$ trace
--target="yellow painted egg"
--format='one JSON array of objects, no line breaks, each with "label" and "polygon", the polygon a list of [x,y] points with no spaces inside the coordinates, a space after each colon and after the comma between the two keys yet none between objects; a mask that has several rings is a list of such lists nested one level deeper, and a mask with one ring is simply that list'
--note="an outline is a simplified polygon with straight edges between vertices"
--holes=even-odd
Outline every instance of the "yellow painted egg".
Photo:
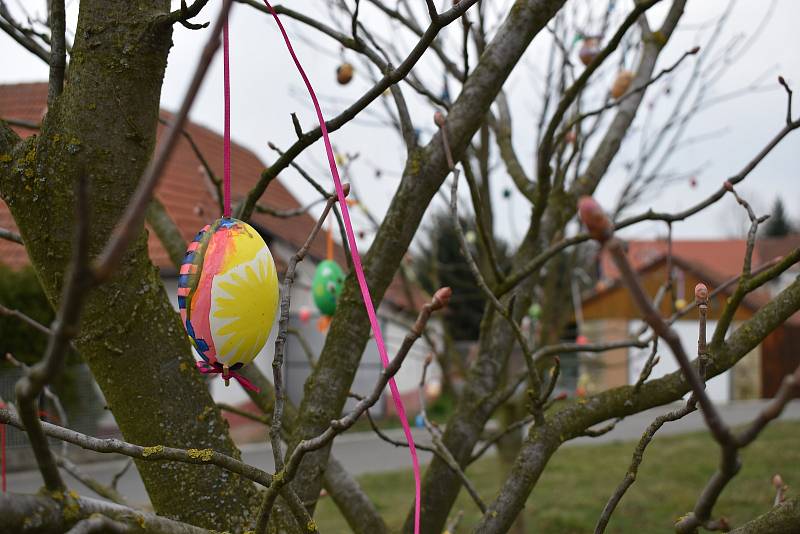
[{"label": "yellow painted egg", "polygon": [[201,230],[189,246],[180,270],[178,289],[178,302],[182,321],[193,344],[204,361],[212,366],[225,366],[234,370],[252,361],[263,347],[270,333],[278,310],[279,294],[276,268],[271,252],[257,231],[248,224],[233,218],[221,218]]}]

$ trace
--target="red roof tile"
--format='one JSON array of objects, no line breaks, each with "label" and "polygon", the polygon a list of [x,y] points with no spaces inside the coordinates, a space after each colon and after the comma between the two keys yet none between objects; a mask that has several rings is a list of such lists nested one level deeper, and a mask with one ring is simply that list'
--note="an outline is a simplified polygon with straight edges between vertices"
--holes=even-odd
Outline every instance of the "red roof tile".
[{"label": "red roof tile", "polygon": [[[672,240],[672,255],[692,264],[719,280],[724,280],[740,275],[746,248],[746,241],[741,239],[730,239],[726,240]],[[800,245],[800,236],[789,236],[782,238],[760,239],[756,241],[752,263],[754,268],[789,252]],[[626,242],[629,260],[636,271],[668,253],[667,240],[641,241],[633,240]],[[601,278],[608,280],[618,278],[619,273],[607,253],[603,252],[600,259]]]}]

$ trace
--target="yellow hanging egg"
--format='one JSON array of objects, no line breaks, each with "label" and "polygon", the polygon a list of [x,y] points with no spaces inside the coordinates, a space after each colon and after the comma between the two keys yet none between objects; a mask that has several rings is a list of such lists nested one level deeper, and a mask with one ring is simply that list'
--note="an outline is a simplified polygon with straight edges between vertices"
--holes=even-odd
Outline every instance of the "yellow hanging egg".
[{"label": "yellow hanging egg", "polygon": [[276,267],[269,248],[256,230],[244,222],[231,218],[221,218],[201,230],[189,246],[180,270],[178,289],[178,303],[183,323],[194,346],[204,361],[211,365],[220,364],[234,370],[252,361],[262,349],[271,331],[278,308],[279,294]]}]

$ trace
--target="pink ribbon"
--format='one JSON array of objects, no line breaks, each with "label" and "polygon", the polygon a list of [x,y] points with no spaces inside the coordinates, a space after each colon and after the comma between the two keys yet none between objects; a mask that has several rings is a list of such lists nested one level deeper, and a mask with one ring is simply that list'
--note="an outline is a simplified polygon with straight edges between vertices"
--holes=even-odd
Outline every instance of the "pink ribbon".
[{"label": "pink ribbon", "polygon": [[[389,359],[378,320],[374,308],[363,270],[355,236],[352,226],[347,205],[324,118],[318,100],[309,80],[294,51],[289,38],[277,14],[268,1],[264,0],[265,4],[270,11],[282,35],[289,53],[293,60],[296,67],[306,86],[315,109],[323,139],[331,173],[334,183],[350,248],[354,268],[363,300],[370,322],[380,357],[385,369],[389,364]],[[393,377],[389,382],[390,389],[397,413],[403,428],[411,456],[415,483],[415,507],[414,530],[415,534],[419,534],[420,528],[421,498],[421,481],[419,465],[414,441],[399,392]]]},{"label": "pink ribbon", "polygon": [[238,381],[241,386],[246,389],[257,393],[261,390],[250,381],[234,371],[229,370],[226,372],[224,366],[218,363],[211,364],[204,361],[200,360],[195,362],[197,369],[203,374],[221,374],[223,379],[227,381],[232,378]]}]

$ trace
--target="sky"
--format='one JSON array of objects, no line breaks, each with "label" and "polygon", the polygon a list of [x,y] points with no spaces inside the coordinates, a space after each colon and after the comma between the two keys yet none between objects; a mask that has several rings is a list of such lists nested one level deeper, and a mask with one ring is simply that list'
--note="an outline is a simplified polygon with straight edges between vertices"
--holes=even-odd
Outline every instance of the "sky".
[{"label": "sky", "polygon": [[[664,211],[680,211],[716,190],[727,177],[738,172],[784,124],[787,97],[776,81],[779,73],[795,88],[800,88],[800,37],[795,26],[800,17],[800,3],[796,0],[740,0],[735,3],[705,62],[721,66],[705,92],[704,102],[686,125],[686,134],[662,169],[681,178],[663,183],[626,212],[633,215],[652,207]],[[256,152],[266,163],[275,158],[267,142],[286,148],[296,139],[289,114],[296,111],[305,130],[316,125],[309,99],[271,19],[248,6],[236,4],[231,19],[232,139]],[[365,206],[380,220],[398,184],[406,151],[396,131],[386,124],[385,101],[372,103],[366,114],[330,136],[340,153],[358,154],[347,172]],[[342,52],[336,42],[296,22],[282,19],[322,103],[324,116],[331,118],[355,100],[372,85],[367,70],[353,53]],[[671,118],[697,58],[690,58],[662,83],[648,89],[642,114],[598,191],[597,198],[608,207],[614,206],[626,177],[626,165],[640,154],[642,136],[652,144],[658,125]],[[545,30],[534,41],[505,86],[511,103],[516,150],[530,173],[546,61],[552,40]],[[737,189],[761,215],[768,212],[775,199],[781,197],[789,214],[800,224],[800,130],[786,138]],[[690,0],[680,26],[662,54],[657,71],[674,63],[687,49],[708,43],[716,23],[731,3],[723,0]],[[208,31],[191,31],[177,25],[162,93],[162,106],[173,111],[179,106]],[[706,239],[742,236],[745,226],[744,211],[729,197],[709,210],[673,227],[677,238]],[[530,212],[525,200],[514,191],[507,200],[502,193],[514,186],[495,157],[492,187],[497,235],[513,243],[521,238]],[[46,80],[47,66],[0,32],[0,83]],[[222,66],[218,58],[212,66],[190,115],[194,121],[221,132],[223,123]],[[374,34],[387,37],[403,56],[415,45],[412,35],[387,25],[381,15],[365,0],[360,19]],[[407,85],[402,86],[423,143],[433,134],[432,108]],[[321,142],[316,143],[297,159],[326,187],[332,187]],[[301,201],[312,202],[316,195],[295,172],[286,170],[280,179]],[[441,87],[441,70],[429,52],[413,72],[434,87]],[[325,0],[294,0],[291,7],[324,20],[332,20]],[[646,223],[625,231],[625,237],[648,238],[664,235],[664,224]],[[336,68],[343,60],[355,64],[354,80],[344,87],[336,82]],[[445,46],[457,51],[461,25],[456,24],[444,30]],[[365,232],[364,247],[371,239],[370,223],[362,213],[355,213],[355,226]],[[649,12],[650,25],[656,27],[668,7],[666,0]],[[599,74],[597,85],[603,92],[615,75],[613,64]],[[68,27],[75,29],[78,0],[68,2]],[[203,22],[216,15],[219,1],[212,1],[197,20]],[[499,0],[486,4],[490,13],[502,12],[511,2]],[[568,0],[568,12],[579,14],[589,2]],[[629,0],[618,1],[616,20],[620,20],[631,6]],[[430,211],[444,208],[443,197],[436,199]],[[18,13],[21,0],[13,0],[8,4]],[[23,1],[35,13],[38,3]],[[459,88],[453,83],[449,90],[454,97]],[[691,105],[691,92],[682,105]],[[418,18],[426,23],[424,8]]]}]

